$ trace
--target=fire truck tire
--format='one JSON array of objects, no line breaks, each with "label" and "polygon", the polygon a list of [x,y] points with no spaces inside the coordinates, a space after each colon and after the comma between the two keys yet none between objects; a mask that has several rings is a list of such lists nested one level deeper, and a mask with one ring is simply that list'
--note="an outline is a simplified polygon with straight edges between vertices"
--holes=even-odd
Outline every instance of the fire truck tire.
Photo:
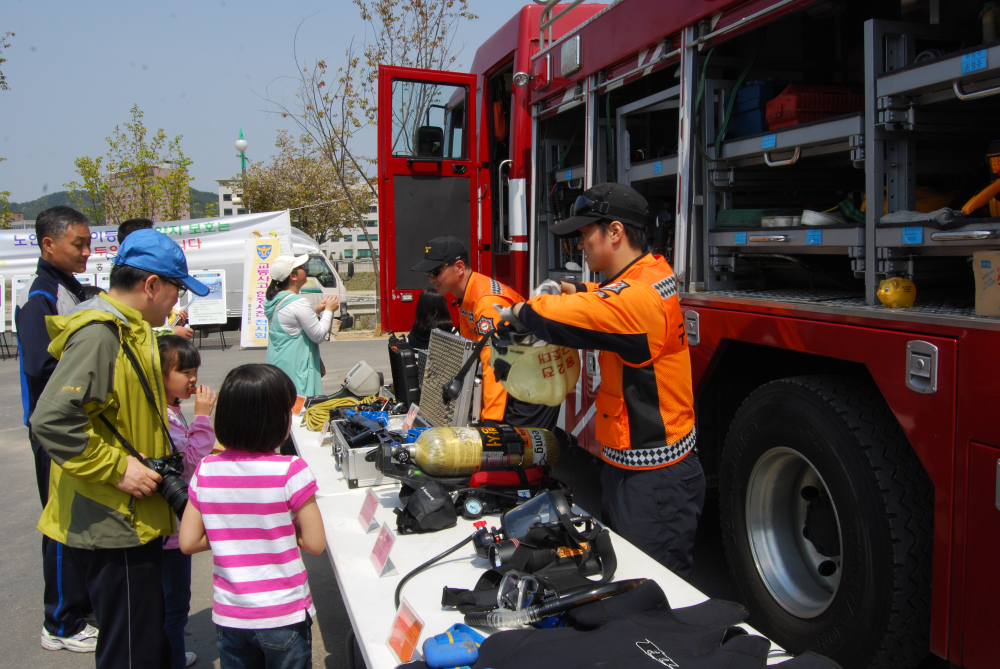
[{"label": "fire truck tire", "polygon": [[871,381],[849,377],[808,376],[782,379],[760,387],[746,399],[733,420],[724,449],[720,474],[720,503],[723,540],[735,585],[751,614],[749,623],[794,654],[812,650],[835,660],[845,667],[902,669],[916,666],[928,653],[934,488],[878,388]]}]

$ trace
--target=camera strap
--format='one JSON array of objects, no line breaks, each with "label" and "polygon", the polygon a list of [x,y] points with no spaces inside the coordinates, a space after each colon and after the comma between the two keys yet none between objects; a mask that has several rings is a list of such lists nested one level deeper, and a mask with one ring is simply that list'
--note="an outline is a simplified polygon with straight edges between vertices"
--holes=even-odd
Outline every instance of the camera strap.
[{"label": "camera strap", "polygon": [[[118,326],[108,321],[94,321],[86,326],[97,324],[103,324],[114,332],[124,352],[137,376],[146,397],[159,421],[162,430],[173,454],[177,455],[178,451],[173,441],[155,398],[151,387],[142,369],[135,353],[127,343]],[[138,459],[143,459],[108,420],[102,413],[101,420],[108,426],[123,445]]]}]

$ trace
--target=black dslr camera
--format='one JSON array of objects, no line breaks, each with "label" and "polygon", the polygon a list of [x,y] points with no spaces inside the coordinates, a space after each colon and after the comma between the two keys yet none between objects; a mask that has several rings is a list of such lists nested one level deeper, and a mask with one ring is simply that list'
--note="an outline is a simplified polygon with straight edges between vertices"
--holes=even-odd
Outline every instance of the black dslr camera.
[{"label": "black dslr camera", "polygon": [[176,453],[157,459],[146,458],[142,463],[159,474],[162,478],[158,485],[157,490],[172,508],[179,519],[182,518],[189,498],[188,491],[188,484],[182,479],[183,469],[183,455]]}]

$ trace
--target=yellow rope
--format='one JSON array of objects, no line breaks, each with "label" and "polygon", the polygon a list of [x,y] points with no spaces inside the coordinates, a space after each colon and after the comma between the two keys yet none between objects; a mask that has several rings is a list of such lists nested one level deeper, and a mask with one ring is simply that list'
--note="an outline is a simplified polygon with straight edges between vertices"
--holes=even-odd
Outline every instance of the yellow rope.
[{"label": "yellow rope", "polygon": [[363,403],[367,404],[380,399],[376,396],[369,396],[360,400],[351,398],[339,398],[328,400],[313,406],[306,410],[305,417],[306,426],[312,431],[320,431],[328,418],[330,410],[340,407],[345,407],[356,406]]}]

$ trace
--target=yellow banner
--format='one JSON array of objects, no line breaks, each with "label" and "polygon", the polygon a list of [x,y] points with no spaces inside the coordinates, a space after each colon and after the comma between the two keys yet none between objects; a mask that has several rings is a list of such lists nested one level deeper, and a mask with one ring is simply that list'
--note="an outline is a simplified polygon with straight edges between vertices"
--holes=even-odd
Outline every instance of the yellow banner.
[{"label": "yellow banner", "polygon": [[268,344],[268,322],[264,309],[266,289],[270,282],[269,270],[272,264],[280,255],[280,244],[277,237],[247,240],[244,264],[244,295],[241,334],[241,348],[266,348]]}]

